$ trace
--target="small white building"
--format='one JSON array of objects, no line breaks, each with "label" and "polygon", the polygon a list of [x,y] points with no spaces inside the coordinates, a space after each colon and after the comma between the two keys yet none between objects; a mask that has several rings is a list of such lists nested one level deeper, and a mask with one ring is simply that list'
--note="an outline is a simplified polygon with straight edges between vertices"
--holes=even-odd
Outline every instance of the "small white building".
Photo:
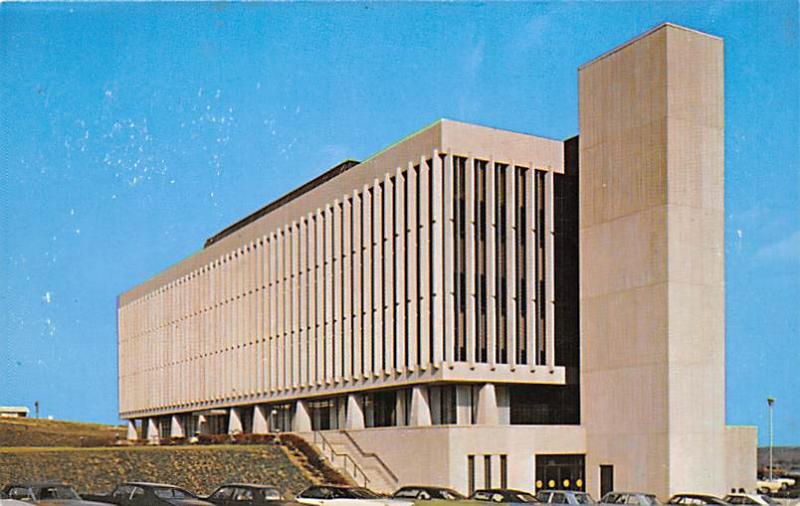
[{"label": "small white building", "polygon": [[29,413],[29,408],[22,406],[0,406],[0,418],[26,418]]}]

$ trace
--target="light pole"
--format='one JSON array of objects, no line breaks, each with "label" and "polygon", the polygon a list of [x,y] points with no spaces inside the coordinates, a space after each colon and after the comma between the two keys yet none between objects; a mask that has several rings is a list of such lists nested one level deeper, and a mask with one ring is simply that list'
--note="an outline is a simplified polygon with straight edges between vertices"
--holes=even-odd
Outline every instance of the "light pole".
[{"label": "light pole", "polygon": [[773,397],[768,397],[767,400],[768,404],[769,416],[769,481],[771,482],[773,479],[773,407],[775,400]]}]

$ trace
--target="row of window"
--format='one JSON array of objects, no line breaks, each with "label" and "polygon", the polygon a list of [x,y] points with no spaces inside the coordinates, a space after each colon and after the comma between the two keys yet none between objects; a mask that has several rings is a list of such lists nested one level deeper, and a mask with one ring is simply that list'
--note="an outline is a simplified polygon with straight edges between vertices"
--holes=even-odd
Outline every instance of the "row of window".
[{"label": "row of window", "polygon": [[[178,405],[201,399],[232,398],[357,378],[385,371],[404,372],[444,360],[528,364],[545,364],[547,339],[546,206],[549,189],[543,170],[456,156],[439,155],[399,170],[279,229],[126,306],[120,310],[120,347],[121,401],[123,413],[145,407]],[[220,365],[220,373],[208,378],[206,361]],[[192,373],[197,381],[184,385],[178,379]],[[445,294],[452,294],[452,311],[446,311]],[[127,384],[139,385],[129,397]],[[442,258],[452,254],[452,267]]]}]

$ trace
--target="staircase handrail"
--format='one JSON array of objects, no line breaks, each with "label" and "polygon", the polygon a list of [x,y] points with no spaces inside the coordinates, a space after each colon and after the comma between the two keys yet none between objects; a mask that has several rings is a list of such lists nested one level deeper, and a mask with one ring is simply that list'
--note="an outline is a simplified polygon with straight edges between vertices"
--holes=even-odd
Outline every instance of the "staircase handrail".
[{"label": "staircase handrail", "polygon": [[[357,483],[359,472],[363,480],[363,486],[367,488],[370,480],[364,471],[349,454],[337,452],[333,446],[324,435],[319,431],[313,431],[313,443],[318,446],[322,452],[323,456],[328,457],[331,463],[334,464],[335,458],[339,457],[343,458],[344,464],[342,467],[347,473],[347,461],[351,463],[353,470],[353,478]],[[326,455],[325,449],[326,445],[329,448],[330,456]]]},{"label": "staircase handrail", "polygon": [[371,458],[377,461],[386,472],[392,479],[395,485],[399,484],[399,479],[396,475],[383,460],[380,456],[373,452],[365,452],[351,435],[344,429],[340,429],[339,432],[343,434],[351,443],[361,455],[366,458]]}]

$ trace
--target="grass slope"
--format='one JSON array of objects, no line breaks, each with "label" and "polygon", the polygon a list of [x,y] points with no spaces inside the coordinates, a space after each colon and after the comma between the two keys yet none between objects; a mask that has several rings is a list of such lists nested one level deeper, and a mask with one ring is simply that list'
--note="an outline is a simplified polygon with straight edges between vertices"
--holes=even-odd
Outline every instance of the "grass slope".
[{"label": "grass slope", "polygon": [[27,418],[0,418],[0,447],[81,447],[104,446],[112,445],[118,439],[124,439],[126,434],[125,427],[85,423]]},{"label": "grass slope", "polygon": [[310,479],[288,456],[283,447],[276,445],[216,445],[212,446],[130,447],[108,448],[18,448],[0,449],[0,484],[16,481],[53,480],[70,483],[81,493],[107,493],[120,481],[145,481],[166,482],[181,486],[200,494],[208,494],[222,482],[250,482],[276,485],[288,496],[293,496],[311,483]]}]

